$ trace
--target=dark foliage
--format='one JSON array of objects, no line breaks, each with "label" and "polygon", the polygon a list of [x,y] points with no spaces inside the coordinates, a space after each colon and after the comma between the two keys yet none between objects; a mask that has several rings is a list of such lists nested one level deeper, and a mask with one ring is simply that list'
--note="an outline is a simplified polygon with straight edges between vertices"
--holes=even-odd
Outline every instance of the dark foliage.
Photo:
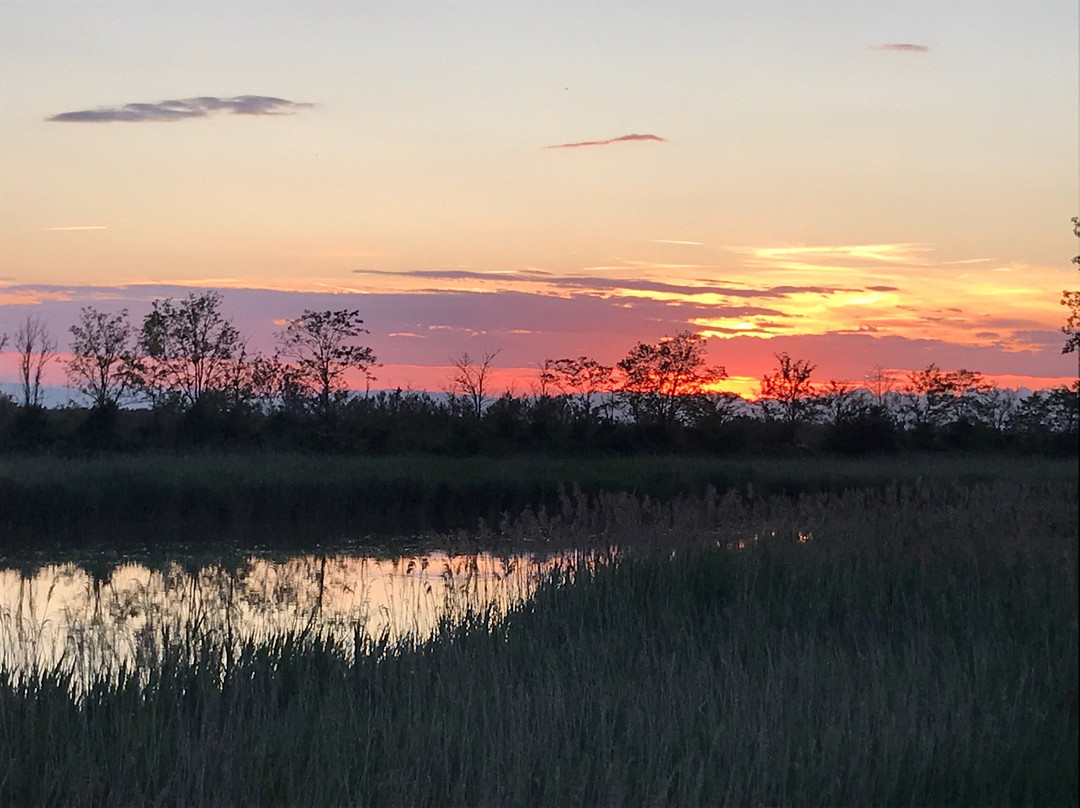
[{"label": "dark foliage", "polygon": [[305,451],[366,455],[427,454],[462,456],[538,453],[566,456],[624,455],[677,452],[694,454],[803,453],[874,454],[907,451],[1015,452],[1066,456],[1077,452],[1077,392],[1069,387],[1014,398],[1007,418],[986,408],[966,407],[927,417],[922,401],[898,397],[893,407],[875,403],[847,408],[830,419],[805,420],[764,417],[745,401],[740,412],[727,401],[711,401],[701,396],[684,408],[685,422],[633,418],[596,408],[583,408],[568,395],[534,397],[506,394],[488,404],[479,418],[449,397],[399,390],[352,396],[337,402],[333,420],[321,410],[237,403],[226,391],[207,391],[191,406],[169,399],[150,409],[124,409],[110,403],[103,407],[47,409],[0,401],[0,451],[46,451],[68,455],[87,452],[203,449]]}]

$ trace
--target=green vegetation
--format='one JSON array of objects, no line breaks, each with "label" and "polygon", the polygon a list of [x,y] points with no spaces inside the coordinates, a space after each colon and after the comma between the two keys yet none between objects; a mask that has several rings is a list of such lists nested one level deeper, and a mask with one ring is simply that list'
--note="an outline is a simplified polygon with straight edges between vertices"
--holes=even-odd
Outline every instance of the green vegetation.
[{"label": "green vegetation", "polygon": [[[290,635],[238,649],[193,627],[187,636],[160,638],[164,650],[138,670],[105,671],[81,697],[73,697],[74,675],[63,667],[21,681],[0,673],[0,804],[366,804],[419,805],[735,804],[892,805],[1077,804],[1077,484],[1060,470],[1023,469],[1025,482],[951,484],[956,467],[930,473],[925,465],[904,483],[854,490],[828,486],[798,497],[708,493],[669,503],[617,494],[567,498],[557,514],[528,513],[501,526],[503,537],[573,545],[585,539],[632,548],[630,552],[546,584],[536,598],[502,618],[475,612],[424,641],[368,642],[356,654],[314,635]],[[861,471],[872,482],[884,466]]]},{"label": "green vegetation", "polygon": [[1005,480],[1033,482],[1076,481],[1078,473],[1073,461],[1043,458],[918,455],[859,460],[836,458],[770,458],[719,459],[696,456],[661,456],[578,459],[536,456],[452,458],[436,456],[370,457],[290,453],[246,452],[231,454],[108,455],[94,458],[0,457],[0,553],[73,541],[86,544],[88,530],[103,542],[152,535],[155,542],[168,539],[203,544],[223,539],[264,543],[296,542],[345,533],[355,537],[475,528],[481,519],[491,526],[528,508],[560,509],[562,497],[578,488],[587,499],[604,492],[620,491],[664,500],[704,494],[708,488],[758,495],[830,492],[917,482],[945,488]]}]

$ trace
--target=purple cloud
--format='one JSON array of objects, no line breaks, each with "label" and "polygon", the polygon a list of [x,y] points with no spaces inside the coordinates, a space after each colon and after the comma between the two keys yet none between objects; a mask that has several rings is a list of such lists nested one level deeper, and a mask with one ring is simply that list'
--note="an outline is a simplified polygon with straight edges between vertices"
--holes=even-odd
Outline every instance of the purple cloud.
[{"label": "purple cloud", "polygon": [[[555,277],[548,274],[529,271],[492,273],[469,270],[446,269],[401,271],[360,269],[353,270],[355,274],[419,278],[441,280],[527,281],[543,283],[552,286],[581,290],[585,293],[592,291],[616,292],[620,290],[640,291],[687,295],[709,294],[745,298],[784,298],[799,294],[811,294],[828,295],[847,292],[858,292],[863,290],[857,288],[816,286],[779,286],[763,289],[713,285],[680,285],[648,280],[612,277],[576,276]],[[877,290],[893,290],[897,287],[870,287]]]},{"label": "purple cloud", "polygon": [[547,146],[546,149],[566,149],[596,146],[603,146],[625,142],[652,142],[663,143],[668,141],[664,138],[653,134],[630,134],[605,140],[574,142]]},{"label": "purple cloud", "polygon": [[51,122],[88,122],[95,123],[118,122],[163,122],[205,117],[218,112],[224,112],[240,115],[278,115],[291,114],[300,109],[311,108],[314,104],[303,102],[295,102],[280,98],[254,95],[245,95],[230,98],[202,97],[164,101],[153,103],[133,103],[118,107],[100,107],[96,109],[60,113],[45,119]]},{"label": "purple cloud", "polygon": [[922,53],[929,52],[930,48],[924,45],[909,43],[890,43],[876,46],[874,49],[891,51],[915,53]]},{"label": "purple cloud", "polygon": [[[574,293],[562,296],[517,291],[401,293],[290,292],[252,289],[223,289],[223,312],[249,340],[248,349],[272,354],[281,322],[307,309],[359,308],[371,332],[369,343],[382,363],[421,369],[378,372],[380,385],[394,386],[424,377],[422,369],[446,365],[448,356],[501,349],[500,359],[506,367],[528,368],[545,357],[589,355],[608,365],[620,360],[637,341],[650,342],[685,329],[730,335],[729,339],[710,339],[711,358],[725,365],[733,376],[759,377],[775,364],[775,353],[781,351],[819,363],[814,379],[860,379],[877,363],[900,369],[918,369],[934,362],[946,369],[966,367],[988,374],[1075,377],[1075,360],[1060,354],[1061,333],[1034,322],[986,319],[978,331],[997,331],[1005,340],[998,345],[975,345],[885,333],[885,326],[866,323],[864,328],[817,335],[792,334],[793,315],[750,306],[718,306],[689,301],[673,307],[667,301]],[[51,333],[65,346],[68,327],[77,321],[81,306],[92,305],[106,312],[128,308],[132,323],[139,324],[156,298],[186,296],[193,288],[139,283],[121,287],[27,285],[2,287],[4,292],[28,299],[0,306],[3,323],[18,323],[28,315],[45,318]],[[755,317],[757,327],[751,337],[742,329],[726,328],[723,319]],[[12,369],[10,344],[5,360]],[[2,382],[14,381],[13,369]],[[772,339],[762,339],[762,331],[771,332]]]}]

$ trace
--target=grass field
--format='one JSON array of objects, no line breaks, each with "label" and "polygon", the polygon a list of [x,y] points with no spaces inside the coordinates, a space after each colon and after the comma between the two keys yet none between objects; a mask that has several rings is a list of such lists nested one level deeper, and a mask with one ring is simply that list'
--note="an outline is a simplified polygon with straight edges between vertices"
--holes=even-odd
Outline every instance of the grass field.
[{"label": "grass field", "polygon": [[503,617],[474,612],[424,641],[367,642],[356,655],[317,636],[293,634],[235,650],[223,637],[198,633],[162,639],[166,650],[142,669],[108,671],[80,698],[63,667],[23,681],[0,675],[0,804],[366,805],[772,805],[1075,805],[1077,801],[1077,486],[1069,479],[957,484],[942,475],[886,486],[788,496],[703,495],[668,503],[613,494],[568,499],[557,517],[533,513],[502,523],[507,538],[573,544],[586,538],[633,549],[549,582],[535,598]]}]

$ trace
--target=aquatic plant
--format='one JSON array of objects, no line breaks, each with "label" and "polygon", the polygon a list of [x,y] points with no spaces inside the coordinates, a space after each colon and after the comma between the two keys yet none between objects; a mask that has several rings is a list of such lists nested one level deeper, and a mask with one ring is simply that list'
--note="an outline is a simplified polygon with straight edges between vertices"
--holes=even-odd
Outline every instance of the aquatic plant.
[{"label": "aquatic plant", "polygon": [[667,503],[613,495],[506,522],[495,531],[576,541],[586,533],[628,549],[550,581],[507,615],[475,609],[446,622],[428,639],[362,638],[357,653],[326,637],[300,630],[245,644],[235,653],[214,635],[173,638],[139,669],[122,670],[73,697],[71,674],[59,668],[17,681],[0,672],[0,804],[679,804],[1075,804],[1077,800],[1077,522],[1075,485],[1002,483],[989,486],[908,485],[791,498],[710,494]]}]

